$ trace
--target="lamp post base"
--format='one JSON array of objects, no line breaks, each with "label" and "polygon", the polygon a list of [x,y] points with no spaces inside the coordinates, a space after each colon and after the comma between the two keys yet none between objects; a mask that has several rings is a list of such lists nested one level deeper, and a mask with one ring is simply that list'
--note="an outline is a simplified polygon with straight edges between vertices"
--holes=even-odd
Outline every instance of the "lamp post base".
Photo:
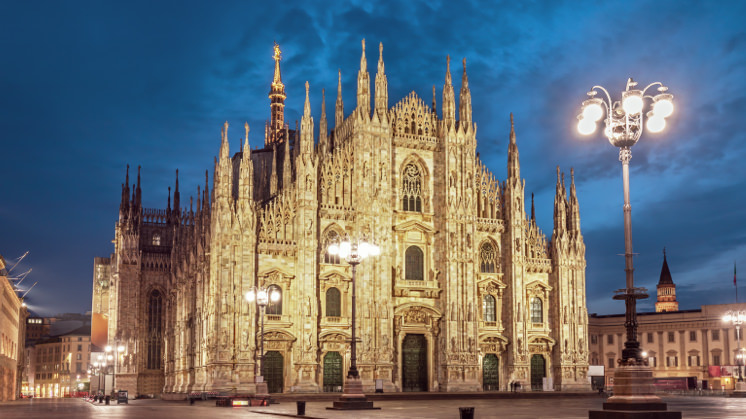
[{"label": "lamp post base", "polygon": [[642,365],[617,366],[614,376],[614,396],[610,397],[603,405],[603,410],[597,411],[589,411],[589,419],[682,419],[681,412],[667,411],[667,404],[654,394],[654,387],[651,368]]},{"label": "lamp post base", "polygon": [[268,388],[267,383],[263,380],[263,376],[261,381],[257,381],[255,384],[256,388],[255,393],[255,397],[262,398],[269,398]]},{"label": "lamp post base", "polygon": [[330,410],[375,410],[380,409],[380,407],[374,407],[372,401],[368,401],[363,391],[362,380],[358,377],[346,377],[344,384],[343,394],[338,401],[334,401],[332,407],[326,407]]},{"label": "lamp post base", "polygon": [[746,381],[737,381],[736,384],[734,392],[731,395],[731,397],[738,397],[745,398],[746,396]]}]

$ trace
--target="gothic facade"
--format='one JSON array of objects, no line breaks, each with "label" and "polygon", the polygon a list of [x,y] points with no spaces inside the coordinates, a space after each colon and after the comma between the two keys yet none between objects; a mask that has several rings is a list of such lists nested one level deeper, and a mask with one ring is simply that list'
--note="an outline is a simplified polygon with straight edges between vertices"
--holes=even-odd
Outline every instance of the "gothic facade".
[{"label": "gothic facade", "polygon": [[136,184],[129,187],[129,171],[124,186],[107,281],[94,280],[94,298],[108,298],[107,305],[94,301],[94,307],[106,307],[110,340],[128,348],[118,359],[117,386],[144,394],[181,395],[190,391],[221,390],[253,392],[260,336],[258,308],[243,297],[252,286],[271,287],[281,293],[281,300],[267,307],[264,336],[264,377],[271,392],[339,391],[350,361],[352,267],[327,251],[328,245],[343,236],[368,237],[381,247],[381,255],[364,260],[356,271],[358,366],[366,391],[382,380],[385,391],[454,391],[507,390],[514,380],[538,390],[545,376],[560,390],[587,389],[588,348],[585,297],[585,252],[574,180],[567,187],[558,167],[552,239],[548,239],[537,226],[532,203],[527,217],[516,137],[511,115],[506,179],[500,183],[479,158],[465,61],[458,102],[447,62],[440,115],[413,92],[390,108],[382,45],[372,91],[364,42],[357,82],[357,102],[352,112],[345,115],[340,75],[332,130],[328,129],[323,91],[318,136],[316,140],[307,83],[303,118],[293,131],[284,120],[285,88],[281,77],[279,48],[275,46],[275,69],[270,91],[271,118],[265,127],[263,149],[249,149],[249,125],[245,124],[242,150],[230,155],[227,122],[222,129],[219,156],[215,162],[212,187],[207,182],[187,208],[182,208],[177,174],[172,206],[170,188],[167,209],[142,208],[139,169]]}]

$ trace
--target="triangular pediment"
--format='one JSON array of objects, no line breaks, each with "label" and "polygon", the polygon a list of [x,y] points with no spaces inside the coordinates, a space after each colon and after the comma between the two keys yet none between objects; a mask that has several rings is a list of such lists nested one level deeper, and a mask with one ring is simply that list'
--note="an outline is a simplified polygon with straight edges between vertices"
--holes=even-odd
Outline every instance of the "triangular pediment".
[{"label": "triangular pediment", "polygon": [[418,231],[431,234],[435,233],[435,229],[427,224],[417,220],[409,220],[394,226],[394,231]]},{"label": "triangular pediment", "polygon": [[351,276],[346,272],[342,269],[332,268],[334,269],[328,269],[319,275],[319,279],[334,279],[339,278],[345,280],[350,280]]},{"label": "triangular pediment", "polygon": [[286,279],[292,278],[296,276],[280,268],[276,267],[272,267],[258,273],[258,277],[264,277],[279,276]]}]

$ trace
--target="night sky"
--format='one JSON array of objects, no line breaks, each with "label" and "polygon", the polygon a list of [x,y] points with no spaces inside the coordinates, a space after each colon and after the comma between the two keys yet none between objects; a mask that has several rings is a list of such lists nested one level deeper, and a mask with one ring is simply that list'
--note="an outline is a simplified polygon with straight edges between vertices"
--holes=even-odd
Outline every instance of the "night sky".
[{"label": "night sky", "polygon": [[[251,125],[251,147],[263,145],[263,122],[269,118],[268,92],[273,70],[272,49],[275,39],[283,50],[282,72],[287,94],[286,119],[292,127],[302,114],[305,81],[310,82],[313,117],[318,131],[322,88],[326,89],[327,117],[333,127],[338,68],[342,70],[346,116],[354,109],[362,38],[366,39],[372,90],[379,42],[383,42],[390,107],[413,90],[429,104],[436,84],[439,113],[447,54],[451,55],[456,96],[460,87],[462,57],[466,57],[480,157],[501,181],[505,179],[510,115],[513,111],[527,200],[535,192],[538,223],[548,237],[551,233],[556,165],[567,173],[574,166],[587,254],[587,298],[590,313],[622,313],[623,303],[610,300],[614,290],[624,287],[622,184],[618,151],[599,133],[581,138],[574,125],[586,92],[597,83],[619,96],[629,76],[645,85],[659,80],[670,88],[676,109],[663,134],[646,133],[632,150],[631,189],[636,285],[655,290],[665,246],[681,309],[735,302],[733,279],[734,261],[741,267],[739,284],[746,284],[746,34],[746,2],[738,1],[504,1],[466,2],[434,1],[296,2],[154,2],[0,1],[0,182],[0,253],[10,262],[28,250],[30,255],[10,275],[34,268],[20,288],[39,282],[27,297],[30,307],[39,314],[90,311],[93,257],[110,255],[126,165],[142,166],[143,206],[164,208],[178,168],[183,204],[204,182],[204,173],[218,153],[222,123],[228,120],[231,152],[238,151],[245,120]],[[653,297],[638,304],[641,311],[653,310]]]}]

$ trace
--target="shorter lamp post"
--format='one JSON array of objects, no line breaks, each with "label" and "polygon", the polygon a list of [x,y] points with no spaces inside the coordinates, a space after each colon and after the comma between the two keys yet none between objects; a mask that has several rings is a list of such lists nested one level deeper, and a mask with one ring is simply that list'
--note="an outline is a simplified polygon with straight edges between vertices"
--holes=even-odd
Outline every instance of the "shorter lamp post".
[{"label": "shorter lamp post", "polygon": [[373,406],[373,402],[367,401],[366,397],[363,392],[362,381],[359,375],[356,364],[356,292],[355,283],[357,266],[365,259],[370,256],[378,256],[380,252],[380,247],[363,239],[353,240],[347,237],[339,243],[333,243],[328,247],[328,252],[333,255],[338,255],[343,258],[351,265],[352,277],[351,285],[352,291],[351,318],[351,359],[349,371],[344,382],[343,395],[340,400],[333,403],[333,407],[327,409],[347,410],[378,409]]},{"label": "shorter lamp post", "polygon": [[116,384],[117,378],[117,366],[119,362],[119,355],[123,353],[126,348],[122,345],[113,346],[109,345],[105,347],[105,351],[107,354],[107,359],[112,360],[112,352],[114,353],[113,358],[113,386],[116,391],[117,388]]},{"label": "shorter lamp post", "polygon": [[740,310],[733,310],[726,312],[722,320],[727,323],[731,323],[736,329],[737,352],[736,355],[736,363],[738,370],[738,379],[735,387],[734,396],[742,397],[746,397],[746,382],[743,381],[742,369],[744,358],[740,342],[740,330],[741,326],[746,320],[746,311]]},{"label": "shorter lamp post", "polygon": [[261,396],[268,396],[268,388],[263,376],[264,370],[264,320],[266,307],[270,302],[278,302],[282,295],[277,291],[259,287],[253,287],[246,293],[245,298],[249,303],[256,302],[260,309],[261,324],[260,347],[260,354],[258,358],[259,362],[259,374],[255,373],[256,395]]}]

